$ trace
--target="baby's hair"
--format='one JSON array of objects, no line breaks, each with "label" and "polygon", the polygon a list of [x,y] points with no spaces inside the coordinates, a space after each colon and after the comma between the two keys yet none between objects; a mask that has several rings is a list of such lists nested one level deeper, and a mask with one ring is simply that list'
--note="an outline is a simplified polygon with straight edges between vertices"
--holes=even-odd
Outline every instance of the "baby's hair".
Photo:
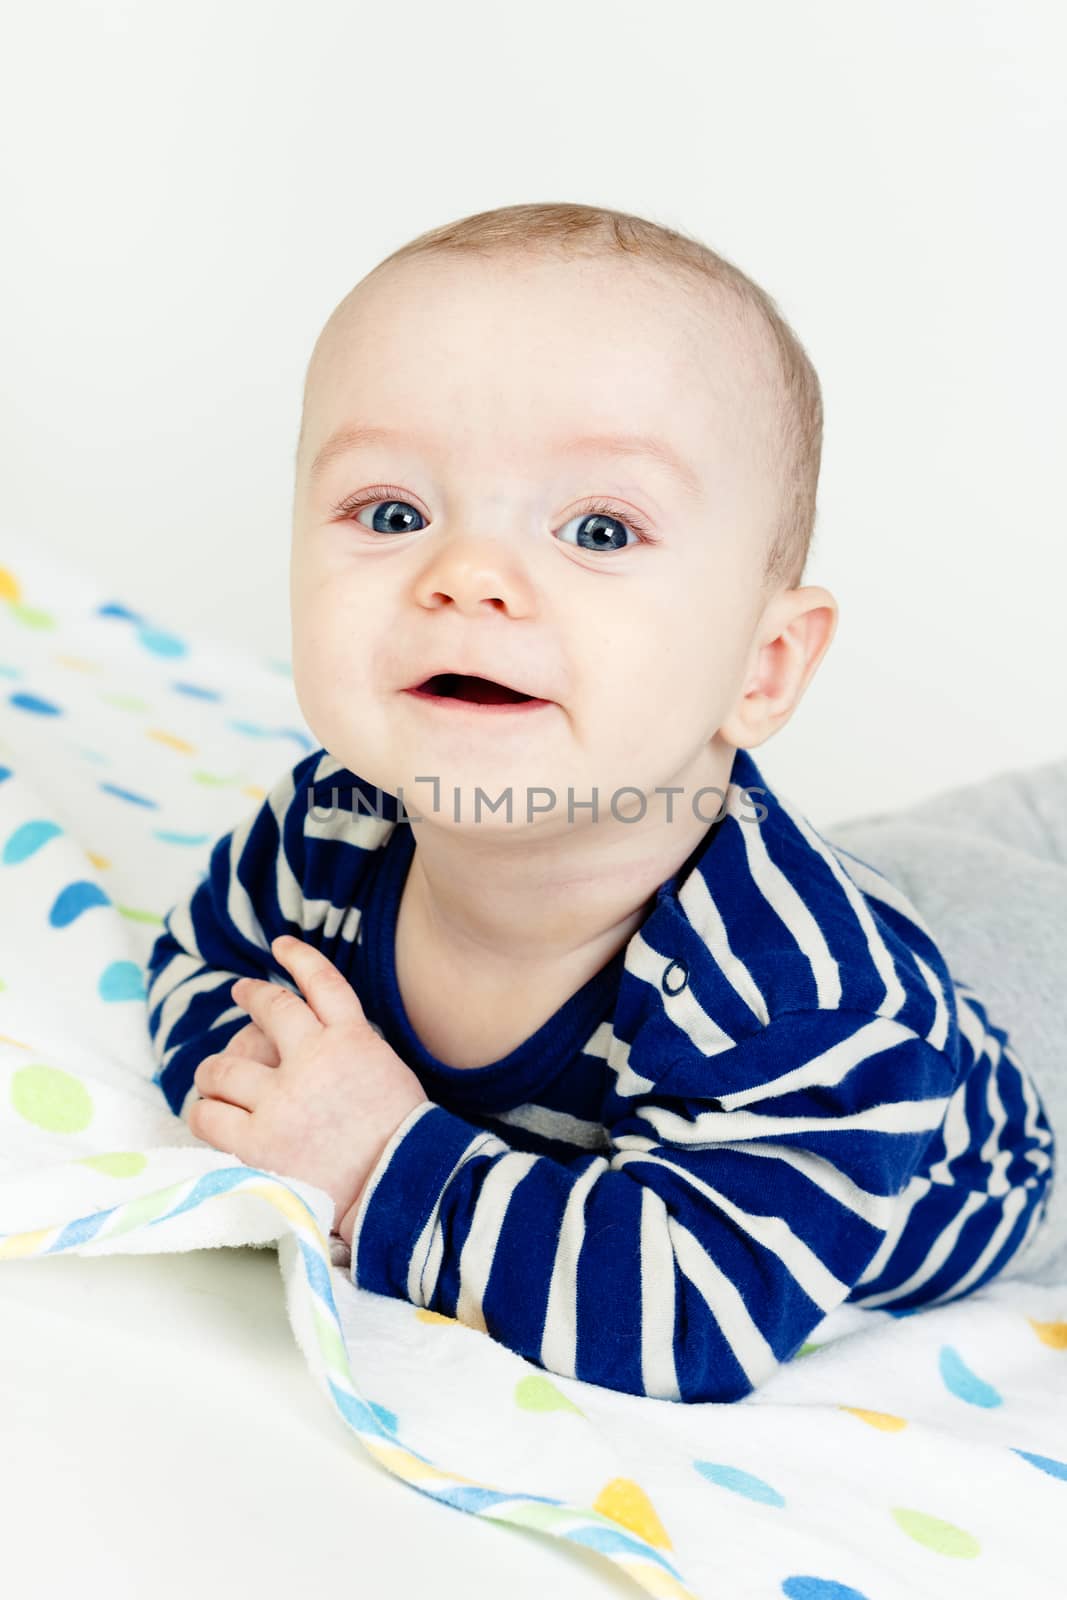
[{"label": "baby's hair", "polygon": [[808,354],[772,298],[739,268],[691,235],[637,215],[594,205],[546,202],[517,204],[473,214],[426,231],[399,247],[375,266],[362,282],[398,260],[425,255],[467,252],[489,258],[538,248],[596,255],[624,254],[672,270],[702,290],[710,283],[733,294],[738,312],[754,311],[772,337],[773,397],[777,454],[775,464],[781,478],[782,496],[776,526],[771,530],[763,576],[765,591],[800,585],[814,534],[823,431],[823,408],[820,381]]}]

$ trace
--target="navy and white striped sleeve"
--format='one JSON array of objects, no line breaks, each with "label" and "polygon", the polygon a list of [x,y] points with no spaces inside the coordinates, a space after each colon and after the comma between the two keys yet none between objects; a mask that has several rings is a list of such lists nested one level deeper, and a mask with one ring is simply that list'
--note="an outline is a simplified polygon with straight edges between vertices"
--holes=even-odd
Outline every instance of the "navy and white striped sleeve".
[{"label": "navy and white striped sleeve", "polygon": [[783,1015],[717,1054],[664,1070],[658,1083],[630,1074],[634,1093],[608,1129],[610,1156],[584,1152],[569,1161],[515,1150],[497,1136],[431,1101],[414,1108],[385,1146],[362,1194],[353,1229],[350,1270],[356,1286],[411,1301],[475,1327],[549,1371],[630,1393],[690,1402],[739,1400],[766,1380],[834,1306],[844,1301],[885,1237],[896,1197],[907,1185],[944,1113],[958,1069],[947,1055],[893,1019],[849,1011],[818,1010]]},{"label": "navy and white striped sleeve", "polygon": [[212,846],[207,870],[191,892],[168,911],[146,964],[148,1031],[158,1066],[156,1078],[171,1109],[180,1117],[197,1067],[206,1055],[219,1052],[248,1021],[248,1013],[233,1002],[229,988],[241,976],[277,981],[293,989],[293,981],[269,951],[272,939],[286,933],[304,937],[301,921],[304,832],[308,791],[322,751],[304,757],[274,784],[260,805]]}]

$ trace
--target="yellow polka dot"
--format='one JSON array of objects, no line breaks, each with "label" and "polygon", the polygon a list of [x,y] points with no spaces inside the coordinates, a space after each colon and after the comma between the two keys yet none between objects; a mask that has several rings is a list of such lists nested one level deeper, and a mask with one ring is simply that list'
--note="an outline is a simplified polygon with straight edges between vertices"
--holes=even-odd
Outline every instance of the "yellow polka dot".
[{"label": "yellow polka dot", "polygon": [[31,1049],[30,1045],[11,1036],[0,1034],[0,1043],[7,1043],[12,1044],[21,1049]]},{"label": "yellow polka dot", "polygon": [[42,1063],[33,1063],[16,1070],[11,1082],[11,1102],[15,1111],[27,1121],[47,1131],[59,1133],[78,1133],[88,1127],[93,1118],[93,1103],[88,1090],[80,1079],[61,1069]]},{"label": "yellow polka dot", "polygon": [[243,787],[240,792],[248,795],[254,798],[260,799],[264,797],[267,791],[259,786],[255,785],[248,785]]},{"label": "yellow polka dot", "polygon": [[106,870],[111,867],[111,863],[110,859],[96,852],[86,850],[86,855],[88,859],[94,866],[100,870]]},{"label": "yellow polka dot", "polygon": [[0,599],[16,601],[20,598],[20,587],[14,574],[8,569],[0,566]]},{"label": "yellow polka dot", "polygon": [[891,1432],[899,1431],[907,1426],[907,1419],[886,1413],[843,1405],[841,1409],[854,1415],[876,1428]]},{"label": "yellow polka dot", "polygon": [[672,1548],[670,1540],[646,1492],[635,1481],[625,1478],[616,1478],[608,1483],[597,1496],[593,1504],[593,1509],[643,1538],[655,1548]]},{"label": "yellow polka dot", "polygon": [[194,752],[195,747],[190,742],[175,735],[156,729],[146,730],[148,737],[183,753],[190,754]]},{"label": "yellow polka dot", "polygon": [[1046,1344],[1055,1349],[1067,1350],[1067,1321],[1040,1322],[1032,1318],[1028,1318],[1038,1337]]},{"label": "yellow polka dot", "polygon": [[415,1313],[417,1320],[429,1323],[434,1322],[456,1325],[459,1320],[426,1308],[417,1308]]},{"label": "yellow polka dot", "polygon": [[87,672],[97,672],[101,670],[99,663],[73,656],[57,653],[54,658],[59,664],[78,671]]}]

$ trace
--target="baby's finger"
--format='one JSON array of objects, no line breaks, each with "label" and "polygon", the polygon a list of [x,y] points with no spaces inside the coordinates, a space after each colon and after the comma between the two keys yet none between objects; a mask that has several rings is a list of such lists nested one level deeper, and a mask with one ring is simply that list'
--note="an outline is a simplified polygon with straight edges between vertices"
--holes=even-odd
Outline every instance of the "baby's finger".
[{"label": "baby's finger", "polygon": [[281,1063],[280,1053],[274,1043],[256,1023],[250,1021],[233,1036],[226,1046],[226,1052],[258,1061],[267,1066],[278,1067]]}]

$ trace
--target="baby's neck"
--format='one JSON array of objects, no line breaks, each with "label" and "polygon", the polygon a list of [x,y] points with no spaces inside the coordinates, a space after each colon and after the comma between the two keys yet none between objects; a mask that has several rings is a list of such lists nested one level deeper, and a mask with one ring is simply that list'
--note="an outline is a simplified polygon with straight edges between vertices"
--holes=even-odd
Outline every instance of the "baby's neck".
[{"label": "baby's neck", "polygon": [[537,962],[524,958],[509,966],[505,960],[464,959],[454,943],[437,941],[421,919],[417,903],[405,886],[397,916],[394,957],[397,982],[407,1017],[424,1047],[445,1064],[457,1068],[476,1068],[503,1058],[528,1039],[623,948],[642,919],[643,907],[601,940],[571,951],[565,961]]},{"label": "baby's neck", "polygon": [[[682,792],[669,797],[661,789],[648,796],[643,816],[631,822],[612,815],[550,832],[544,828],[495,835],[489,830],[463,831],[440,826],[425,816],[413,824],[415,846],[401,898],[410,929],[417,932],[420,948],[437,951],[442,963],[481,985],[486,995],[505,992],[520,972],[525,984],[557,985],[578,970],[592,975],[626,944],[643,921],[659,888],[676,875],[713,827],[719,795],[727,792],[734,750],[725,747],[694,766]],[[692,800],[698,788],[710,788],[698,806]]]}]

